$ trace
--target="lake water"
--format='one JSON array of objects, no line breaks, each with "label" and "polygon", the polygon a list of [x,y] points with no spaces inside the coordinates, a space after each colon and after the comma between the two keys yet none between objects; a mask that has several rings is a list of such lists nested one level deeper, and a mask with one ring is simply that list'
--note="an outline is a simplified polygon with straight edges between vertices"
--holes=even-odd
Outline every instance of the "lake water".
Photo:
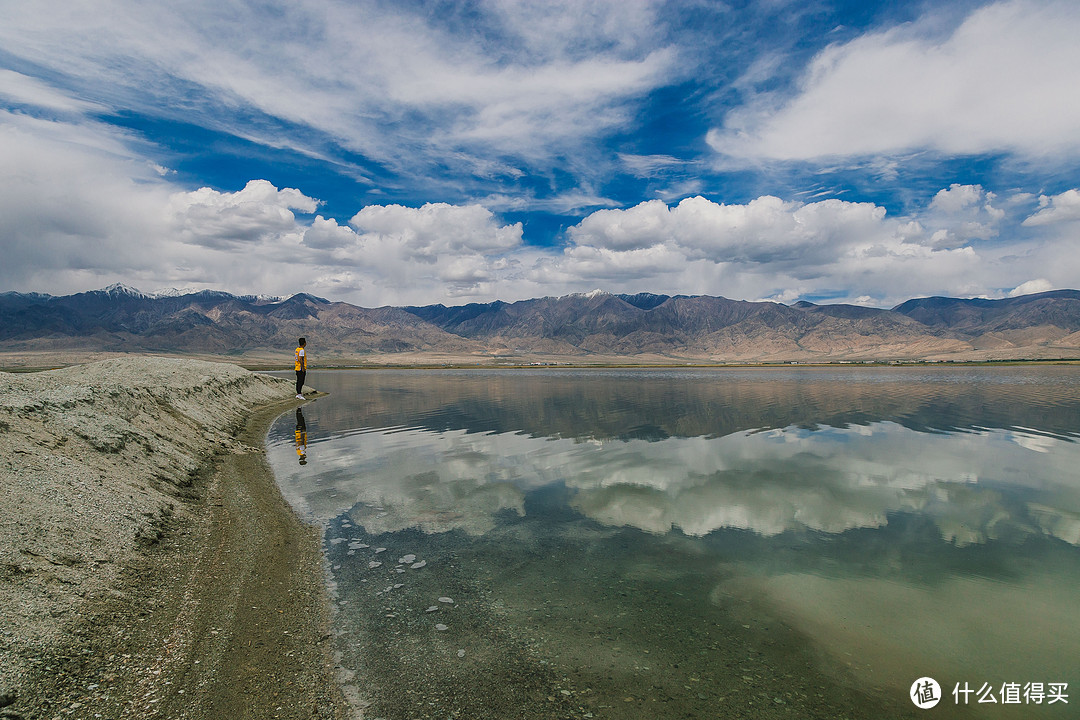
[{"label": "lake water", "polygon": [[310,384],[331,395],[280,417],[268,435],[268,455],[284,494],[302,516],[322,525],[335,614],[335,641],[348,691],[369,701],[368,718],[869,718],[925,716],[908,697],[917,678],[931,677],[940,684],[934,717],[1077,718],[1080,686],[1080,375],[1078,367],[854,368],[839,369],[356,371],[312,372]]}]

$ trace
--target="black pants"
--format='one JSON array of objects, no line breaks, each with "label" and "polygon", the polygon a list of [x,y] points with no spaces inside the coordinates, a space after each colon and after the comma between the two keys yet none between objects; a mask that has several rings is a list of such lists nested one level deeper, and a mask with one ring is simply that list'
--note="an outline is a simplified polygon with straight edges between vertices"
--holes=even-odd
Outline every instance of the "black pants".
[{"label": "black pants", "polygon": [[296,394],[302,394],[302,390],[306,377],[306,370],[297,370],[296,373]]}]

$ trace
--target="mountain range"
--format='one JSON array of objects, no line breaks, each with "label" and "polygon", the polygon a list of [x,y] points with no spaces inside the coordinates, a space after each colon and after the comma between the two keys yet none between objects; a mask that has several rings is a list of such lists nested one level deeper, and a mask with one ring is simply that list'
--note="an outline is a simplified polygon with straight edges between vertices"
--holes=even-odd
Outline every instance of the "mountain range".
[{"label": "mountain range", "polygon": [[19,354],[147,352],[226,357],[254,363],[289,357],[296,338],[303,335],[322,364],[446,362],[774,362],[906,360],[963,360],[1080,358],[1080,290],[1062,290],[997,300],[936,297],[913,299],[888,310],[841,304],[750,302],[711,296],[626,295],[599,291],[518,301],[462,305],[364,308],[300,293],[288,298],[228,294],[216,291],[177,291],[149,294],[119,284],[105,289],[64,296],[12,292],[0,294],[0,338],[7,365]]}]

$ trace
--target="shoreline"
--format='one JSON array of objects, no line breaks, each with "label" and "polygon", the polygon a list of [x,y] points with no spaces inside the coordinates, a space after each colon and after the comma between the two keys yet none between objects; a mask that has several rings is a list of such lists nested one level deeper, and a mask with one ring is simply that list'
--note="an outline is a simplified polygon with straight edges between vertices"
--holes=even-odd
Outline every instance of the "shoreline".
[{"label": "shoreline", "polygon": [[[825,369],[849,370],[853,369],[956,368],[972,368],[1071,366],[1080,365],[1080,358],[1045,358],[1040,359],[966,360],[931,361],[917,360],[849,362],[845,361],[803,361],[748,363],[577,363],[562,362],[525,364],[500,363],[410,364],[329,364],[318,366],[319,371],[362,370],[367,371],[396,371],[411,370],[434,371],[528,371],[595,370],[689,371],[716,370]],[[205,361],[232,365],[254,373],[292,372],[292,365],[240,362],[221,357]],[[20,374],[32,374],[75,366],[81,363],[35,366],[0,366],[0,373]]]},{"label": "shoreline", "polygon": [[[611,370],[657,370],[662,371],[685,370],[755,370],[804,368],[819,369],[848,369],[986,367],[1039,366],[1080,365],[1080,359],[1032,359],[1026,360],[952,361],[883,361],[861,362],[798,362],[706,364],[702,363],[667,364],[600,363],[592,364],[556,363],[520,364],[446,364],[440,365],[418,364],[386,365],[375,364],[365,365],[326,365],[318,367],[320,371],[362,370],[380,371],[420,370],[429,371],[456,371],[465,370],[492,371]],[[291,372],[291,367],[284,365],[240,364],[244,369],[254,372]]]},{"label": "shoreline", "polygon": [[[6,418],[0,429],[21,463],[11,465],[18,486],[9,482],[3,499],[27,484],[54,506],[43,510],[56,521],[43,529],[28,526],[50,522],[33,517],[4,522],[0,589],[17,603],[4,611],[0,695],[14,696],[0,718],[311,718],[343,720],[351,714],[334,676],[329,603],[319,529],[303,522],[282,497],[265,455],[264,440],[272,420],[297,405],[288,382],[241,371],[247,378],[232,379],[232,371],[193,361],[138,361],[230,376],[221,386],[202,392],[200,387],[134,388],[135,406],[124,396],[119,403],[133,413],[157,413],[149,398],[166,395],[162,416],[183,415],[184,402],[217,416],[220,428],[196,425],[206,437],[173,438],[192,461],[170,483],[157,476],[148,458],[173,450],[163,441],[160,450],[144,443],[135,451],[103,445],[87,456],[78,437],[48,440],[38,427],[21,427]],[[33,468],[38,459],[51,461],[80,482],[76,502],[99,503],[103,496],[124,493],[149,499],[123,513],[116,544],[106,534],[113,515],[81,535],[84,508],[54,504],[63,479]],[[116,401],[117,388],[56,402],[20,398],[8,383],[4,418],[18,417],[18,401],[39,414],[69,416]],[[103,476],[96,490],[90,477],[113,463],[136,467],[136,479],[115,483]],[[87,458],[97,469],[81,474],[71,457]],[[154,426],[134,415],[133,433]],[[82,376],[118,370],[112,363]],[[95,440],[94,429],[78,428],[72,435],[83,432]],[[46,536],[32,548],[26,537]],[[121,536],[135,528],[131,543]],[[111,420],[101,420],[107,436]]]},{"label": "shoreline", "polygon": [[[1080,364],[1080,355],[1075,348],[1040,347],[1024,352],[986,351],[944,355],[880,354],[869,356],[821,356],[815,355],[702,357],[652,354],[636,355],[599,354],[565,355],[521,352],[471,355],[423,352],[360,355],[340,353],[320,355],[318,369],[451,369],[623,369],[706,369],[796,367],[973,366]],[[147,356],[151,353],[129,353],[114,351],[60,349],[44,350],[0,351],[0,372],[24,373],[61,368],[104,360]],[[192,353],[161,351],[153,356],[235,365],[253,371],[291,370],[291,365],[282,364],[280,353],[254,351],[236,354]]]}]

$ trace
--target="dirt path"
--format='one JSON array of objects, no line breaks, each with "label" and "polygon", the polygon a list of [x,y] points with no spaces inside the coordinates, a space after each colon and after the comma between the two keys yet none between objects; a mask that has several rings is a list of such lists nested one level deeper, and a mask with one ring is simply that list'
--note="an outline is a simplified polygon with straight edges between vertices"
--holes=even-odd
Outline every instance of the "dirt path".
[{"label": "dirt path", "polygon": [[240,449],[216,457],[196,483],[189,521],[167,523],[161,540],[140,554],[136,564],[125,569],[110,594],[89,601],[68,633],[69,644],[40,658],[32,681],[0,716],[34,718],[175,718],[214,719],[271,718],[336,719],[349,717],[344,699],[333,681],[323,567],[318,531],[300,521],[280,495],[263,451],[263,439],[272,420],[294,403],[279,403],[254,412],[239,433]]}]

